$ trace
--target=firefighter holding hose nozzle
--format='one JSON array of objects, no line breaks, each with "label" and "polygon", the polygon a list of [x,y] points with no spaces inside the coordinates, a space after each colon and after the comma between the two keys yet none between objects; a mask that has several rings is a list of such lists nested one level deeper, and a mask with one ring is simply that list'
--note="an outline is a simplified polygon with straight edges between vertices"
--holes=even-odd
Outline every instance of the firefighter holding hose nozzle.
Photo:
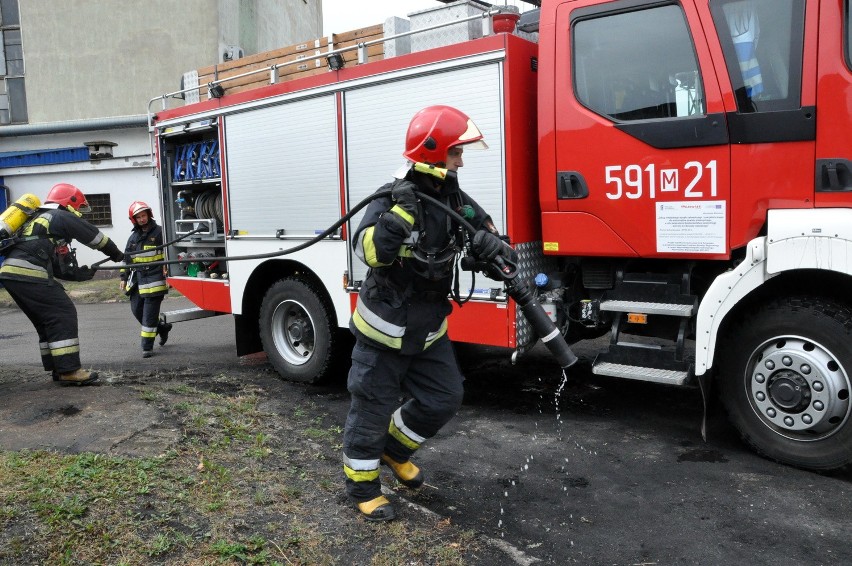
[{"label": "firefighter holding hose nozzle", "polygon": [[[463,248],[465,235],[461,227],[441,208],[423,205],[418,195],[427,195],[454,210],[463,211],[466,219],[477,231],[471,242],[472,253],[486,261],[512,249],[500,239],[489,215],[459,187],[456,170],[463,165],[464,148],[486,148],[482,134],[466,114],[447,106],[430,106],[415,114],[407,130],[404,156],[409,163],[395,175],[396,180],[378,190],[391,190],[391,197],[379,197],[370,204],[352,239],[356,255],[370,267],[361,289],[349,327],[356,337],[348,383],[352,401],[345,427],[343,443],[346,491],[362,515],[369,521],[389,521],[396,516],[391,502],[381,494],[379,467],[386,464],[400,483],[413,489],[423,485],[424,474],[410,459],[425,441],[435,435],[457,412],[463,399],[463,379],[447,334],[447,317],[452,310],[450,295],[455,261]],[[400,406],[403,395],[407,400]]]}]

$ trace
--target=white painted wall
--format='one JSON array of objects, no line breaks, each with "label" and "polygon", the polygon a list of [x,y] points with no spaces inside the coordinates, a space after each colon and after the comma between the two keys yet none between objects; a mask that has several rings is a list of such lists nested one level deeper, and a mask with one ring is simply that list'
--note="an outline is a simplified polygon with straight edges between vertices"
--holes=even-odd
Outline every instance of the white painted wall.
[{"label": "white painted wall", "polygon": [[[127,217],[128,206],[135,200],[142,200],[151,205],[156,217],[160,218],[161,207],[157,182],[149,149],[149,137],[144,127],[133,130],[112,130],[43,136],[33,136],[14,138],[18,150],[41,149],[49,146],[54,148],[79,147],[86,141],[107,140],[118,144],[114,149],[114,159],[87,162],[12,168],[0,168],[0,177],[10,189],[12,202],[26,192],[34,194],[43,201],[53,184],[63,182],[72,184],[89,194],[109,193],[111,197],[112,226],[99,228],[122,249],[130,233],[131,225]],[[90,264],[104,258],[103,254],[81,245],[76,245],[80,264]]]}]

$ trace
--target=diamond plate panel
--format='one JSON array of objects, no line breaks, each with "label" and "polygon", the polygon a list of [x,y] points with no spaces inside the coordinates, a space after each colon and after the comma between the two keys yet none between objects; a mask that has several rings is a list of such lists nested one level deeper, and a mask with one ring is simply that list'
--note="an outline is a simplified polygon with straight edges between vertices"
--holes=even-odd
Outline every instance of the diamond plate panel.
[{"label": "diamond plate panel", "polygon": [[601,302],[600,307],[600,311],[623,312],[636,312],[648,314],[657,314],[687,317],[692,316],[693,305],[680,304],[658,303],[636,301],[614,300]]},{"label": "diamond plate panel", "polygon": [[689,372],[653,368],[649,368],[604,362],[593,366],[593,373],[597,375],[604,375],[622,378],[639,380],[665,384],[678,385],[683,385],[689,377]]},{"label": "diamond plate panel", "polygon": [[[536,274],[542,272],[547,273],[557,270],[557,261],[555,257],[544,255],[542,241],[534,241],[514,245],[518,258],[519,278],[531,286],[535,286],[533,280]],[[516,342],[518,348],[525,348],[534,344],[539,338],[520,309],[516,309]]]},{"label": "diamond plate panel", "polygon": [[[472,21],[444,27],[429,31],[411,35],[411,48],[413,52],[449,45],[482,37],[482,23],[479,19]],[[431,9],[419,11],[409,14],[412,30],[422,29],[427,27],[481,14],[489,10],[489,5],[472,0],[457,2]]]}]

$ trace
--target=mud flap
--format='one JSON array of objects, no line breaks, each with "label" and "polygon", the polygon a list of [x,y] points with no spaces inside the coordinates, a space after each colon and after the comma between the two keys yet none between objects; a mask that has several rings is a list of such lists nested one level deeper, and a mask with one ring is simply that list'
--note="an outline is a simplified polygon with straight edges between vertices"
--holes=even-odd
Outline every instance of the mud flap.
[{"label": "mud flap", "polygon": [[702,415],[701,430],[702,439],[707,443],[707,426],[708,410],[710,399],[710,391],[712,382],[708,373],[706,372],[698,377],[699,387],[702,395],[703,409]]}]

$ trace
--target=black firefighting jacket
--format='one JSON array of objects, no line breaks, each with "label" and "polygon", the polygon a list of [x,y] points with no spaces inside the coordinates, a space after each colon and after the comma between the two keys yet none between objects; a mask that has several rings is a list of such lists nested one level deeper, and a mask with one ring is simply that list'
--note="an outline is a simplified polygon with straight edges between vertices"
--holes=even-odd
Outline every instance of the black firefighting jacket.
[{"label": "black firefighting jacket", "polygon": [[127,256],[126,263],[132,267],[120,270],[120,278],[125,282],[128,292],[136,286],[141,297],[148,298],[166,295],[168,291],[165,274],[162,266],[147,267],[148,263],[163,261],[165,257],[163,249],[155,249],[163,244],[162,228],[155,223],[154,218],[150,218],[145,227],[134,226],[125,248],[125,253],[142,252]]},{"label": "black firefighting jacket", "polygon": [[0,268],[0,279],[6,279],[47,285],[56,284],[54,277],[62,279],[73,279],[73,277],[62,273],[64,267],[62,254],[58,254],[57,250],[67,250],[73,239],[92,249],[99,250],[116,262],[122,261],[124,256],[116,244],[91,223],[63,208],[56,209],[41,209],[23,227],[20,234],[21,240],[5,252],[7,257]]},{"label": "black firefighting jacket", "polygon": [[[370,268],[360,290],[356,308],[350,323],[350,329],[360,339],[379,347],[398,350],[407,355],[421,352],[447,333],[447,318],[453,309],[448,297],[451,287],[456,255],[463,245],[461,232],[445,211],[427,204],[421,206],[420,221],[415,225],[410,216],[396,206],[389,196],[375,199],[369,206],[352,240],[355,252]],[[455,176],[449,176],[437,189],[435,177],[410,170],[404,179],[412,182],[424,193],[457,210],[466,205],[472,208],[474,217],[468,221],[479,230],[490,218],[476,202],[460,189]],[[382,186],[379,191],[392,189],[394,182]]]}]

